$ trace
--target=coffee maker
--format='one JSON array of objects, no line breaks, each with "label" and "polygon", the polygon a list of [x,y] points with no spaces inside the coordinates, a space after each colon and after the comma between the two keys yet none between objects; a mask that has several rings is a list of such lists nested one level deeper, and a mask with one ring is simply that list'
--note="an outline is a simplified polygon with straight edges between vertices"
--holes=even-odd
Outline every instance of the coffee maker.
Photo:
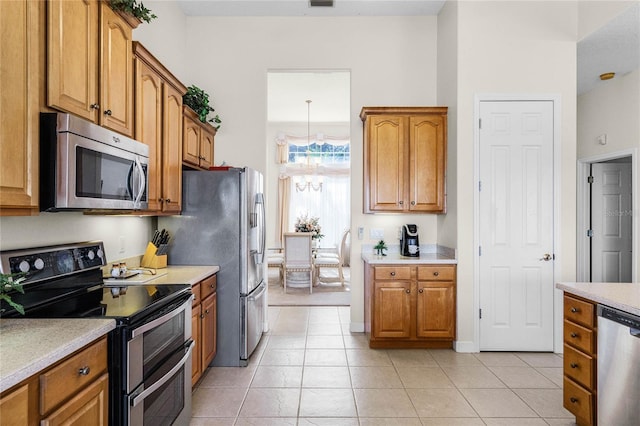
[{"label": "coffee maker", "polygon": [[402,228],[400,243],[400,251],[402,256],[415,257],[420,257],[419,248],[419,241],[417,229],[417,225],[413,224],[405,224]]}]

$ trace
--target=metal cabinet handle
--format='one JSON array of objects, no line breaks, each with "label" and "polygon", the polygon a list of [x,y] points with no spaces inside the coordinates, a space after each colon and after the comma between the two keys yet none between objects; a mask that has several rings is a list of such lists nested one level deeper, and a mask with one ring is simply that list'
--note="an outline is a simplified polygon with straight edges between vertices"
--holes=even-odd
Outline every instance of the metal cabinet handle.
[{"label": "metal cabinet handle", "polygon": [[399,205],[403,205],[403,201],[399,201],[398,203]]},{"label": "metal cabinet handle", "polygon": [[164,201],[167,203],[171,203],[171,199],[168,198]]},{"label": "metal cabinet handle", "polygon": [[573,332],[569,335],[573,338],[576,338],[578,336],[577,333]]},{"label": "metal cabinet handle", "polygon": [[202,319],[204,319],[205,315],[203,314],[201,314],[200,317]]},{"label": "metal cabinet handle", "polygon": [[415,201],[411,201],[411,205],[414,206],[415,206],[416,202]]},{"label": "metal cabinet handle", "polygon": [[409,294],[411,293],[411,290],[410,289],[406,289],[406,293]]},{"label": "metal cabinet handle", "polygon": [[420,290],[419,288],[419,293],[423,293],[424,291],[424,290],[422,287]]},{"label": "metal cabinet handle", "polygon": [[210,312],[208,308],[206,311],[205,309],[205,314],[207,314],[207,316]]},{"label": "metal cabinet handle", "polygon": [[433,275],[437,277],[438,275],[439,277],[439,272],[437,271],[432,273],[434,274]]},{"label": "metal cabinet handle", "polygon": [[578,367],[578,364],[576,363],[572,363],[571,362],[570,367],[574,369]]},{"label": "metal cabinet handle", "polygon": [[90,107],[92,109],[99,110],[100,108],[99,104],[95,103],[93,104],[91,104]]},{"label": "metal cabinet handle", "polygon": [[112,115],[112,111],[109,109],[104,111],[104,115],[110,116]]},{"label": "metal cabinet handle", "polygon": [[163,198],[159,198],[158,201],[159,203],[163,203],[164,201],[164,199]]},{"label": "metal cabinet handle", "polygon": [[575,404],[576,403],[578,402],[578,399],[574,397],[572,397],[571,396],[570,401]]},{"label": "metal cabinet handle", "polygon": [[573,313],[575,313],[579,311],[580,310],[574,307],[572,307],[570,311]]},{"label": "metal cabinet handle", "polygon": [[89,366],[85,366],[78,369],[78,374],[82,376],[86,376],[89,375],[90,371],[90,367]]},{"label": "metal cabinet handle", "polygon": [[397,272],[394,271],[390,272],[391,277],[392,276],[395,276],[397,274],[395,273]]}]

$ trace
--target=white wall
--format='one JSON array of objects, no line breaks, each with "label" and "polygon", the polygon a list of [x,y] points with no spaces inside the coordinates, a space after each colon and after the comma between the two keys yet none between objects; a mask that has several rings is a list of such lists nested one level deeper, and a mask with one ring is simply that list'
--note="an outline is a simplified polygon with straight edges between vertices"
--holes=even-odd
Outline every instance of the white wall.
[{"label": "white wall", "polygon": [[561,99],[561,125],[560,150],[561,174],[556,178],[559,182],[561,219],[558,224],[560,239],[557,243],[555,280],[573,280],[575,276],[575,236],[576,198],[575,194],[576,156],[576,54],[577,6],[571,2],[527,2],[460,2],[458,6],[458,64],[457,147],[458,273],[458,345],[465,350],[472,350],[478,339],[475,327],[477,314],[474,304],[474,258],[477,251],[473,244],[474,229],[474,201],[476,184],[474,179],[474,95],[483,93],[506,94],[557,94]]}]

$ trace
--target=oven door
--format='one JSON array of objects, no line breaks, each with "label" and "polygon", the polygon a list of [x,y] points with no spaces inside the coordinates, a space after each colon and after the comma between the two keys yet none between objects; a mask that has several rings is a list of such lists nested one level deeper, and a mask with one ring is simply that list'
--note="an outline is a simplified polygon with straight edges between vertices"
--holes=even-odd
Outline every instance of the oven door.
[{"label": "oven door", "polygon": [[126,397],[128,425],[173,426],[188,426],[191,418],[191,364],[192,350],[195,345],[194,341],[189,341],[171,356],[147,379],[131,394]]},{"label": "oven door", "polygon": [[164,364],[166,359],[184,346],[185,342],[189,342],[192,336],[191,323],[191,316],[192,298],[188,297],[167,306],[154,317],[146,319],[144,323],[130,331],[126,354],[127,374],[126,393],[131,393],[150,377],[159,367]]}]

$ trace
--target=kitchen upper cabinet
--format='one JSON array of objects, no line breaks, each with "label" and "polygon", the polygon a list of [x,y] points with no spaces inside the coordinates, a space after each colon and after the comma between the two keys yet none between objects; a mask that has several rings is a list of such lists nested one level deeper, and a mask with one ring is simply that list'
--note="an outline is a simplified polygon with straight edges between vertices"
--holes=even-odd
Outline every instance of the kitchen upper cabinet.
[{"label": "kitchen upper cabinet", "polygon": [[45,66],[43,59],[44,51],[44,2],[25,1],[0,1],[0,62],[2,70],[0,74],[0,115],[2,122],[0,129],[0,197],[0,215],[29,215],[38,213],[39,192],[38,188],[39,174],[39,120],[40,102],[43,97],[43,86],[39,83]]},{"label": "kitchen upper cabinet", "polygon": [[134,42],[136,95],[135,100],[135,139],[149,145],[148,195],[149,211],[172,214],[181,212],[182,188],[182,98],[187,88],[176,78],[149,52],[140,43]]},{"label": "kitchen upper cabinet", "polygon": [[456,309],[455,300],[455,265],[394,265],[374,266],[367,264],[365,271],[365,330],[368,334],[370,347],[375,348],[450,348],[455,338]]},{"label": "kitchen upper cabinet", "polygon": [[216,130],[212,125],[200,121],[197,114],[190,107],[184,106],[183,109],[184,120],[183,129],[183,161],[187,166],[207,170],[213,165],[213,159],[214,141]]},{"label": "kitchen upper cabinet", "polygon": [[384,212],[439,213],[445,212],[445,188],[447,133],[447,107],[363,107],[360,116],[364,124],[364,213]]},{"label": "kitchen upper cabinet", "polygon": [[132,28],[130,22],[111,9],[108,2],[95,0],[68,1],[64,0],[50,0],[48,4],[47,38],[48,42],[48,106],[69,112],[128,136],[133,136],[133,93]]}]

